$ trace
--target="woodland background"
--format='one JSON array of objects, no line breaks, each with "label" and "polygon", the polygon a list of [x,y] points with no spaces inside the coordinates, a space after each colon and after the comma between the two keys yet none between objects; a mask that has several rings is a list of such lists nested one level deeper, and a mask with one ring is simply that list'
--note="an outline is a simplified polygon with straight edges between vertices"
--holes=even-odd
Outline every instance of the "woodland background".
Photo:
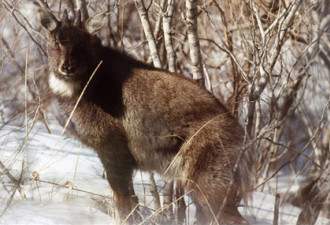
[{"label": "woodland background", "polygon": [[[276,206],[288,202],[302,209],[297,223],[314,223],[319,215],[330,218],[330,169],[329,165],[330,119],[330,1],[326,0],[146,0],[121,0],[95,1],[86,1],[90,15],[105,11],[109,12],[106,25],[98,34],[104,45],[110,46],[160,68],[179,73],[196,80],[201,83],[220,100],[241,123],[251,138],[259,155],[257,179],[254,190],[270,193],[276,197]],[[46,83],[47,65],[46,34],[36,19],[37,6],[44,1],[12,0],[1,0],[0,5],[0,129],[9,126],[26,128],[26,140],[14,155],[24,152],[24,147],[29,141],[29,133],[36,124],[41,124],[43,130],[52,134],[57,132],[59,125],[57,112]],[[11,161],[0,153],[0,182],[6,194],[1,197],[0,202],[5,206],[0,213],[3,217],[9,207],[16,192],[21,192],[23,182],[38,182],[37,171],[33,176],[24,163],[18,171],[13,172]],[[46,2],[54,14],[59,17],[65,8],[76,7],[82,2],[69,0],[55,1],[50,0]],[[269,185],[283,175],[289,175],[292,179],[288,184],[287,191],[279,193],[277,185]],[[298,190],[294,191],[290,188],[294,182],[299,182]],[[274,215],[274,224],[278,223]],[[26,173],[26,180],[22,179]]]}]

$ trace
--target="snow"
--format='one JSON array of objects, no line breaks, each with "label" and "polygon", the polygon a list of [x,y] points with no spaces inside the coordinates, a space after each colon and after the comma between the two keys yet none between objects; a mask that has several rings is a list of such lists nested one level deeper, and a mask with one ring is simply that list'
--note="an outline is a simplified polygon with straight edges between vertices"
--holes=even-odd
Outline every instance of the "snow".
[{"label": "snow", "polygon": [[86,200],[75,199],[70,201],[56,202],[51,203],[47,202],[42,202],[30,200],[16,201],[11,207],[1,221],[2,224],[113,224],[115,221],[104,213],[91,206],[93,203]]},{"label": "snow", "polygon": [[[95,152],[83,146],[78,142],[58,134],[47,134],[42,124],[36,124],[32,130],[27,133],[25,127],[1,126],[0,135],[0,160],[12,175],[17,179],[21,176],[21,192],[17,191],[11,198],[15,184],[5,173],[1,166],[0,207],[0,224],[114,224],[113,210],[113,202],[112,193],[107,181],[103,177],[103,167]],[[248,207],[239,207],[240,212],[253,224],[273,224],[275,196],[266,190],[264,192],[254,191],[253,200]],[[153,204],[148,182],[148,175],[137,171],[134,180],[135,189],[143,208],[143,213],[147,218],[152,212]],[[280,204],[279,224],[295,224],[301,210],[288,204]],[[297,189],[297,182],[291,187],[291,178],[281,173],[277,181],[270,181],[270,185],[277,183],[278,191],[285,193]],[[189,203],[187,224],[192,224],[194,220],[194,206]],[[319,217],[317,224],[330,224],[329,220]],[[163,183],[159,176],[155,176],[159,190]],[[187,196],[186,202],[190,201]]]}]

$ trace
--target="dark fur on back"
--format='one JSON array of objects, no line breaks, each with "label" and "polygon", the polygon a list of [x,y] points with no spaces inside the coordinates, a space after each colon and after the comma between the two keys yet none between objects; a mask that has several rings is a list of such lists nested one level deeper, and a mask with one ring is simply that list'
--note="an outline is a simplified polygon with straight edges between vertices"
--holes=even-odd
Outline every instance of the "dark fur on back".
[{"label": "dark fur on back", "polygon": [[[88,86],[71,119],[69,129],[80,141],[94,149],[98,154],[106,170],[109,182],[114,192],[116,208],[116,216],[118,223],[122,223],[138,203],[132,184],[132,173],[134,169],[157,172],[164,175],[166,179],[180,180],[197,206],[197,223],[204,224],[216,220],[220,223],[246,223],[237,210],[237,203],[247,192],[252,190],[254,160],[251,149],[244,146],[244,130],[216,98],[195,82],[181,76],[151,67],[115,50],[102,46],[98,38],[82,27],[77,27],[69,23],[64,24],[48,13],[43,11],[40,16],[43,26],[49,30],[51,44],[49,48],[49,85],[59,100],[61,109],[66,118],[70,115],[87,81],[101,60],[102,63]],[[138,214],[132,214],[126,222],[133,223]],[[238,171],[233,170],[238,162]],[[242,157],[238,159],[242,152]]]}]

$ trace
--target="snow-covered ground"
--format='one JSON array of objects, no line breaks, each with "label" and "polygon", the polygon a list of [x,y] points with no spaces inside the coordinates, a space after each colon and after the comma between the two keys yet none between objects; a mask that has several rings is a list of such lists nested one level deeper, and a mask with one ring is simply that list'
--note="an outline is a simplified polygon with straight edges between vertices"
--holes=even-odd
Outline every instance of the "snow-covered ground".
[{"label": "snow-covered ground", "polygon": [[[0,224],[114,224],[112,197],[112,193],[107,182],[103,177],[103,168],[96,154],[91,150],[83,146],[78,142],[63,136],[46,133],[42,124],[35,126],[30,132],[23,128],[8,126],[0,126],[0,161],[15,179],[21,179],[20,186],[12,197],[15,183],[6,172],[4,168],[0,167]],[[275,197],[269,191],[253,193],[253,200],[248,207],[241,207],[239,211],[253,224],[273,224]],[[135,175],[135,188],[141,204],[145,206],[145,214],[151,214],[153,205],[148,183],[148,175],[137,171]],[[279,224],[296,224],[300,209],[287,204],[280,204]],[[279,177],[277,184],[279,191],[295,190],[296,186],[290,187],[290,178],[283,175]],[[194,207],[190,203],[187,214],[187,224],[192,224],[194,220]],[[329,220],[320,217],[316,224],[330,224]],[[162,189],[162,181],[156,175],[156,182],[159,188]]]}]

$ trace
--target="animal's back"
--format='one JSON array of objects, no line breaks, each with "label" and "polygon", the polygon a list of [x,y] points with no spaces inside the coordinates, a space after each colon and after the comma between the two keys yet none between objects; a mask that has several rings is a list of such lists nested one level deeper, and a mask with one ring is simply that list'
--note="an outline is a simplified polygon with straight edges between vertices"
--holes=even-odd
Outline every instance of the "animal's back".
[{"label": "animal's back", "polygon": [[[144,157],[140,155],[151,153],[150,154],[159,153],[165,155],[169,154],[171,157],[178,152],[182,144],[204,129],[211,133],[205,136],[205,140],[212,142],[217,142],[221,137],[225,142],[225,144],[236,145],[242,141],[244,134],[242,129],[236,121],[222,105],[208,92],[194,82],[180,76],[159,70],[137,69],[132,69],[132,76],[123,84],[123,100],[125,108],[125,114],[123,123],[126,130],[131,149],[136,157]],[[147,154],[145,158],[149,161]]]}]

